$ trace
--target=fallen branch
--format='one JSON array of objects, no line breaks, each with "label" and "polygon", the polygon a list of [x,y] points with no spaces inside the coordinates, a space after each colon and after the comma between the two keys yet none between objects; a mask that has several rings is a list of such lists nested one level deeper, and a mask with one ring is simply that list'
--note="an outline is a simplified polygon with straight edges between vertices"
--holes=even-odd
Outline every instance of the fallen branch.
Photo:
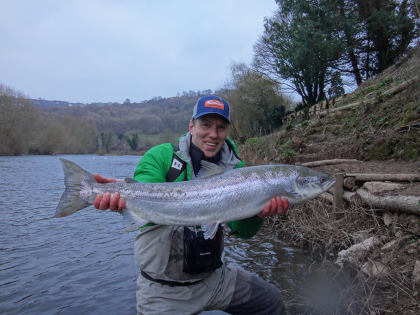
[{"label": "fallen branch", "polygon": [[359,189],[355,192],[361,197],[363,203],[372,207],[381,209],[398,211],[420,215],[420,197],[410,196],[376,196],[370,193],[363,189]]},{"label": "fallen branch", "polygon": [[396,181],[401,182],[408,181],[406,182],[420,181],[420,174],[387,174],[369,173],[346,173],[346,177],[354,177],[356,181]]},{"label": "fallen branch", "polygon": [[[362,205],[362,200],[360,196],[355,191],[353,192],[345,190],[343,192],[342,198],[351,204],[359,206]],[[332,192],[333,194],[333,188],[330,188],[328,191],[321,194],[320,195],[321,198],[333,203],[334,198]]]},{"label": "fallen branch", "polygon": [[356,181],[354,177],[345,177],[344,180],[343,184],[345,188],[351,191],[355,190],[357,188]]},{"label": "fallen branch", "polygon": [[407,129],[410,130],[412,128],[420,128],[420,122],[417,122],[407,125],[402,126],[396,129],[398,131]]},{"label": "fallen branch", "polygon": [[314,161],[302,163],[294,163],[297,165],[308,167],[313,167],[325,165],[331,165],[343,163],[350,163],[359,162],[359,160],[355,159],[332,159],[330,160],[326,160]]}]

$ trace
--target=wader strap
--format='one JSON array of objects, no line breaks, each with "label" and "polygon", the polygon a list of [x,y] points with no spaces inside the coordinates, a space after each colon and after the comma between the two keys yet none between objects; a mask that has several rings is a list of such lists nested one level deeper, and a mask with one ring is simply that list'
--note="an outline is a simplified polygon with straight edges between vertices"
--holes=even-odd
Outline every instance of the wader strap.
[{"label": "wader strap", "polygon": [[155,279],[149,276],[146,272],[142,271],[140,272],[143,277],[148,280],[159,283],[163,285],[167,285],[172,287],[177,286],[188,286],[196,284],[202,281],[203,280],[200,280],[192,282],[182,282],[170,281],[159,279]]},{"label": "wader strap", "polygon": [[[166,176],[166,182],[174,182],[186,168],[186,162],[179,158],[174,152],[171,166]],[[187,180],[187,173],[185,170],[185,176],[184,180]]]}]

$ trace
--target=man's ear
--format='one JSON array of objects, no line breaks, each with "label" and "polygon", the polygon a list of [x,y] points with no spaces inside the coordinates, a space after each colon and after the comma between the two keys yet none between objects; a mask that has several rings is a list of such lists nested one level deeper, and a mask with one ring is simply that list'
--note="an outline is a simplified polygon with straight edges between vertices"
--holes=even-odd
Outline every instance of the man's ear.
[{"label": "man's ear", "polygon": [[192,120],[190,120],[189,125],[189,131],[191,132],[194,125],[193,124]]}]

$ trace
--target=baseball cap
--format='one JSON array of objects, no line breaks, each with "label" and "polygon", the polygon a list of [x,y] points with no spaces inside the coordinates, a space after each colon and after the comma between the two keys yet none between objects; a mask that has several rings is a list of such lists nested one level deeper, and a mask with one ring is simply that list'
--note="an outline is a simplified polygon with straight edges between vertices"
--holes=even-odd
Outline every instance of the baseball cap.
[{"label": "baseball cap", "polygon": [[200,98],[194,106],[192,119],[196,119],[204,115],[209,114],[217,114],[221,116],[226,119],[229,123],[231,122],[230,117],[230,111],[228,102],[221,98],[217,96],[206,96]]}]

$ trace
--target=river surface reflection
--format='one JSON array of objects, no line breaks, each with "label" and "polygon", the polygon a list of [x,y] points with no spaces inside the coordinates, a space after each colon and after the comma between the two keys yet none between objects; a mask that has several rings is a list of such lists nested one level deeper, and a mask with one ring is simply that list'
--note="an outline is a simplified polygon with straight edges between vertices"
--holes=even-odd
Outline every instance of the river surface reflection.
[{"label": "river surface reflection", "polygon": [[[137,156],[116,156],[69,155],[65,156],[42,156],[0,157],[0,314],[105,314],[135,314],[135,280],[138,272],[133,260],[132,249],[135,233],[124,233],[123,218],[115,213],[97,211],[91,207],[69,217],[58,219],[52,219],[55,208],[64,189],[62,168],[58,158],[62,157],[71,160],[88,170],[107,176],[120,178],[131,177],[139,160]],[[310,265],[315,263],[301,251],[290,247],[278,240],[274,228],[266,225],[252,240],[240,241],[232,237],[226,238],[225,261],[256,273],[285,290],[295,290],[300,287]]]}]

